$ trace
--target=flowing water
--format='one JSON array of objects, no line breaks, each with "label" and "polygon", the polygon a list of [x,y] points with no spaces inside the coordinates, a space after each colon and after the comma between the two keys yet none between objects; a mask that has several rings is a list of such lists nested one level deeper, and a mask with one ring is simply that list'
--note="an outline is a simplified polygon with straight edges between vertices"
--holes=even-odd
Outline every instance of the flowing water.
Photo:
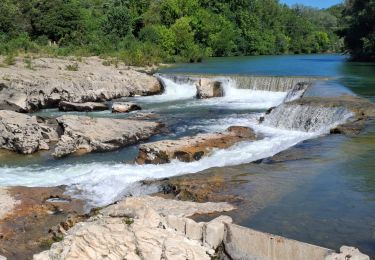
[{"label": "flowing water", "polygon": [[[107,204],[127,194],[140,194],[154,191],[154,187],[141,187],[136,181],[151,178],[160,178],[192,173],[196,175],[215,174],[222,175],[228,181],[230,188],[227,193],[245,198],[240,210],[233,214],[235,221],[246,226],[337,249],[342,243],[357,246],[365,252],[375,256],[375,179],[373,154],[375,150],[375,127],[370,124],[365,133],[353,138],[336,135],[327,136],[330,127],[348,119],[351,115],[347,110],[308,108],[302,111],[297,107],[274,110],[262,125],[257,121],[266,110],[282,103],[297,78],[283,76],[297,76],[309,82],[312,77],[320,77],[306,94],[312,96],[333,96],[343,94],[357,94],[375,101],[375,64],[348,64],[342,55],[303,55],[297,56],[273,56],[211,59],[199,64],[181,64],[160,71],[160,78],[165,87],[165,94],[156,96],[126,98],[141,104],[145,113],[152,112],[168,127],[170,132],[154,137],[150,140],[172,139],[204,132],[221,131],[232,125],[250,126],[265,138],[254,142],[243,142],[228,149],[215,151],[211,156],[194,163],[173,162],[165,165],[149,165],[141,166],[130,163],[137,155],[137,147],[129,147],[113,152],[80,156],[72,156],[56,161],[46,152],[28,156],[15,155],[5,152],[0,153],[0,185],[52,186],[64,184],[68,186],[69,193],[87,200],[91,205],[98,206]],[[223,81],[225,97],[206,100],[195,100],[194,75],[203,75]],[[254,162],[286,150],[292,154],[287,160]],[[130,115],[112,114],[108,111],[92,113],[74,113],[92,116],[125,118]],[[62,115],[58,110],[43,110],[37,115],[54,116]],[[170,76],[177,73],[191,76]]]}]

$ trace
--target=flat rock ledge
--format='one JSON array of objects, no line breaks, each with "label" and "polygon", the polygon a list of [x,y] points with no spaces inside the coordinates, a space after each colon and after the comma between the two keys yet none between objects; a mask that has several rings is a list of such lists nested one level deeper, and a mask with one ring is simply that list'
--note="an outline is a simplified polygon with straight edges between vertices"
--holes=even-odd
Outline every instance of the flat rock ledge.
[{"label": "flat rock ledge", "polygon": [[116,66],[105,66],[109,62],[95,57],[90,57],[79,61],[69,58],[64,59],[54,58],[43,58],[33,59],[29,67],[19,58],[14,66],[0,68],[0,109],[9,110],[20,112],[32,112],[44,108],[57,108],[59,103],[63,101],[78,103],[91,102],[102,102],[118,98],[136,95],[147,95],[160,94],[162,91],[162,86],[156,77],[138,71],[133,68],[120,64]]},{"label": "flat rock ledge", "polygon": [[53,119],[44,118],[32,116],[12,111],[0,110],[0,149],[4,149],[16,152],[22,154],[29,154],[44,150],[54,149],[53,156],[60,157],[74,153],[103,152],[110,151],[140,142],[160,132],[163,124],[149,121],[121,119],[103,118],[95,118],[83,116],[70,115],[66,115]]},{"label": "flat rock ledge", "polygon": [[197,81],[196,85],[197,91],[197,98],[200,99],[204,99],[218,97],[223,97],[224,95],[224,89],[222,83],[222,82],[212,79],[204,78],[202,78]]},{"label": "flat rock ledge", "polygon": [[232,126],[222,133],[214,133],[202,134],[192,137],[186,137],[176,140],[166,140],[140,145],[139,153],[136,159],[136,163],[141,164],[161,164],[168,163],[172,160],[176,159],[185,162],[197,161],[211,153],[213,149],[225,149],[239,142],[247,140],[255,140],[256,136],[251,128],[238,126]]},{"label": "flat rock ledge", "polygon": [[105,118],[94,118],[83,116],[65,115],[56,119],[63,130],[63,134],[56,146],[53,155],[56,157],[62,157],[77,152],[81,153],[94,152],[103,152],[115,150],[125,146],[128,146],[149,138],[160,131],[161,125],[160,123],[146,121]]},{"label": "flat rock ledge", "polygon": [[203,259],[311,259],[344,260],[350,254],[354,252],[357,260],[369,260],[369,257],[352,248],[345,249],[343,253],[337,254],[332,250],[252,230],[232,224],[232,219],[227,216],[221,216],[209,222],[197,222],[187,217],[197,214],[231,211],[235,208],[227,203],[199,203],[168,200],[157,197],[144,196],[144,197],[130,197],[99,211],[97,215],[84,222],[79,223],[69,230],[61,242],[54,243],[49,250],[34,255],[34,260],[85,259],[159,259],[170,260]]},{"label": "flat rock ledge", "polygon": [[1,148],[17,152],[23,154],[30,154],[40,150],[48,150],[50,142],[57,138],[54,129],[45,124],[38,122],[36,116],[30,116],[11,111],[0,110],[0,148]]},{"label": "flat rock ledge", "polygon": [[106,104],[97,102],[74,103],[72,103],[74,102],[61,101],[59,104],[59,110],[62,111],[68,112],[71,111],[86,112],[99,111],[103,111],[108,109],[108,107]]},{"label": "flat rock ledge", "polygon": [[127,113],[138,110],[139,110],[143,109],[138,105],[134,103],[126,102],[114,102],[112,106],[112,113]]}]

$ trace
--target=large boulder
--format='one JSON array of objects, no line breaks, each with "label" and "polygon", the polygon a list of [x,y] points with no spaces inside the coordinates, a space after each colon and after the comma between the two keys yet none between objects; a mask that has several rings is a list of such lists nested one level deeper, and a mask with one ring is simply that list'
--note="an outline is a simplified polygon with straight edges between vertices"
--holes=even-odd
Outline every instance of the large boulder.
[{"label": "large boulder", "polygon": [[59,104],[59,110],[62,111],[68,112],[69,111],[88,112],[95,111],[103,111],[108,109],[108,107],[106,104],[102,103],[94,102],[76,103],[64,101],[61,101]]},{"label": "large boulder", "polygon": [[56,119],[63,130],[63,134],[58,142],[53,154],[56,157],[61,157],[76,152],[102,152],[111,151],[126,146],[134,144],[147,139],[158,132],[162,124],[146,121],[105,118],[94,118],[83,116],[65,115]]},{"label": "large boulder", "polygon": [[177,159],[186,162],[198,161],[203,157],[211,153],[214,148],[220,149],[224,149],[244,140],[255,140],[256,136],[251,128],[235,126],[228,128],[224,133],[214,133],[202,134],[192,137],[186,137],[176,140],[165,140],[141,145],[140,148],[139,153],[136,159],[136,163],[141,164],[161,164],[168,163],[172,160]]},{"label": "large boulder", "polygon": [[[5,109],[20,112],[31,112],[43,108],[56,108],[61,101],[66,101],[75,103],[94,102],[102,102],[118,98],[136,95],[147,95],[158,94],[162,92],[162,87],[157,78],[142,72],[139,72],[133,69],[120,64],[117,67],[113,66],[103,66],[103,60],[94,57],[85,59],[81,62],[67,59],[45,58],[36,59],[32,61],[32,69],[26,68],[23,62],[19,61],[13,66],[0,68],[0,109]],[[70,69],[72,65],[77,64],[74,70]]]},{"label": "large boulder", "polygon": [[50,148],[48,144],[56,135],[55,131],[47,125],[39,124],[36,117],[18,113],[13,111],[0,110],[0,148],[1,148],[17,152],[23,154],[30,154],[35,152],[39,150],[46,150]]},{"label": "large boulder", "polygon": [[217,97],[223,97],[224,95],[224,90],[222,84],[222,82],[216,80],[205,78],[203,78],[198,81],[196,85],[197,91],[197,98],[202,99],[212,98]]},{"label": "large boulder", "polygon": [[141,107],[138,105],[133,103],[127,102],[114,102],[112,106],[112,113],[127,113],[138,110],[141,110]]}]

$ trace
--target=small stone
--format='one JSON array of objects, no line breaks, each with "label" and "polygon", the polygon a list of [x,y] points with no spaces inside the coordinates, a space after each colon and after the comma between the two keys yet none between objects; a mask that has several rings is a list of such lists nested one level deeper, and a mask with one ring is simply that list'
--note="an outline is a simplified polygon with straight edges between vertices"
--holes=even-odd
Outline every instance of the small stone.
[{"label": "small stone", "polygon": [[64,101],[61,101],[59,104],[59,110],[62,111],[68,112],[69,111],[88,112],[97,111],[103,111],[108,109],[108,107],[106,104],[102,103],[91,102],[81,103],[76,103]]},{"label": "small stone", "polygon": [[141,107],[138,105],[133,103],[123,102],[117,102],[112,105],[112,113],[127,113],[138,110],[141,110]]}]

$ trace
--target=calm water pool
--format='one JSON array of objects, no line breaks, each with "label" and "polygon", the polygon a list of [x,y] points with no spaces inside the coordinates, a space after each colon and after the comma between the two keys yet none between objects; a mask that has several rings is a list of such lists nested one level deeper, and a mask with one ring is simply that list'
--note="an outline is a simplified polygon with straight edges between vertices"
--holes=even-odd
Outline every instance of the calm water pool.
[{"label": "calm water pool", "polygon": [[[264,231],[332,248],[337,248],[344,244],[357,246],[363,251],[375,258],[375,124],[371,123],[363,133],[357,137],[327,136],[302,142],[295,148],[298,154],[297,158],[277,163],[245,164],[237,166],[206,170],[203,174],[215,174],[223,176],[231,185],[231,189],[226,193],[237,194],[246,200],[240,207],[240,211],[231,215],[237,223]],[[272,56],[210,59],[200,64],[183,64],[161,70],[165,73],[225,74],[296,76],[316,76],[333,77],[330,81],[316,87],[310,94],[328,96],[350,93],[351,92],[369,99],[375,102],[375,63],[346,63],[346,57],[341,55],[297,55],[295,56]]]}]

